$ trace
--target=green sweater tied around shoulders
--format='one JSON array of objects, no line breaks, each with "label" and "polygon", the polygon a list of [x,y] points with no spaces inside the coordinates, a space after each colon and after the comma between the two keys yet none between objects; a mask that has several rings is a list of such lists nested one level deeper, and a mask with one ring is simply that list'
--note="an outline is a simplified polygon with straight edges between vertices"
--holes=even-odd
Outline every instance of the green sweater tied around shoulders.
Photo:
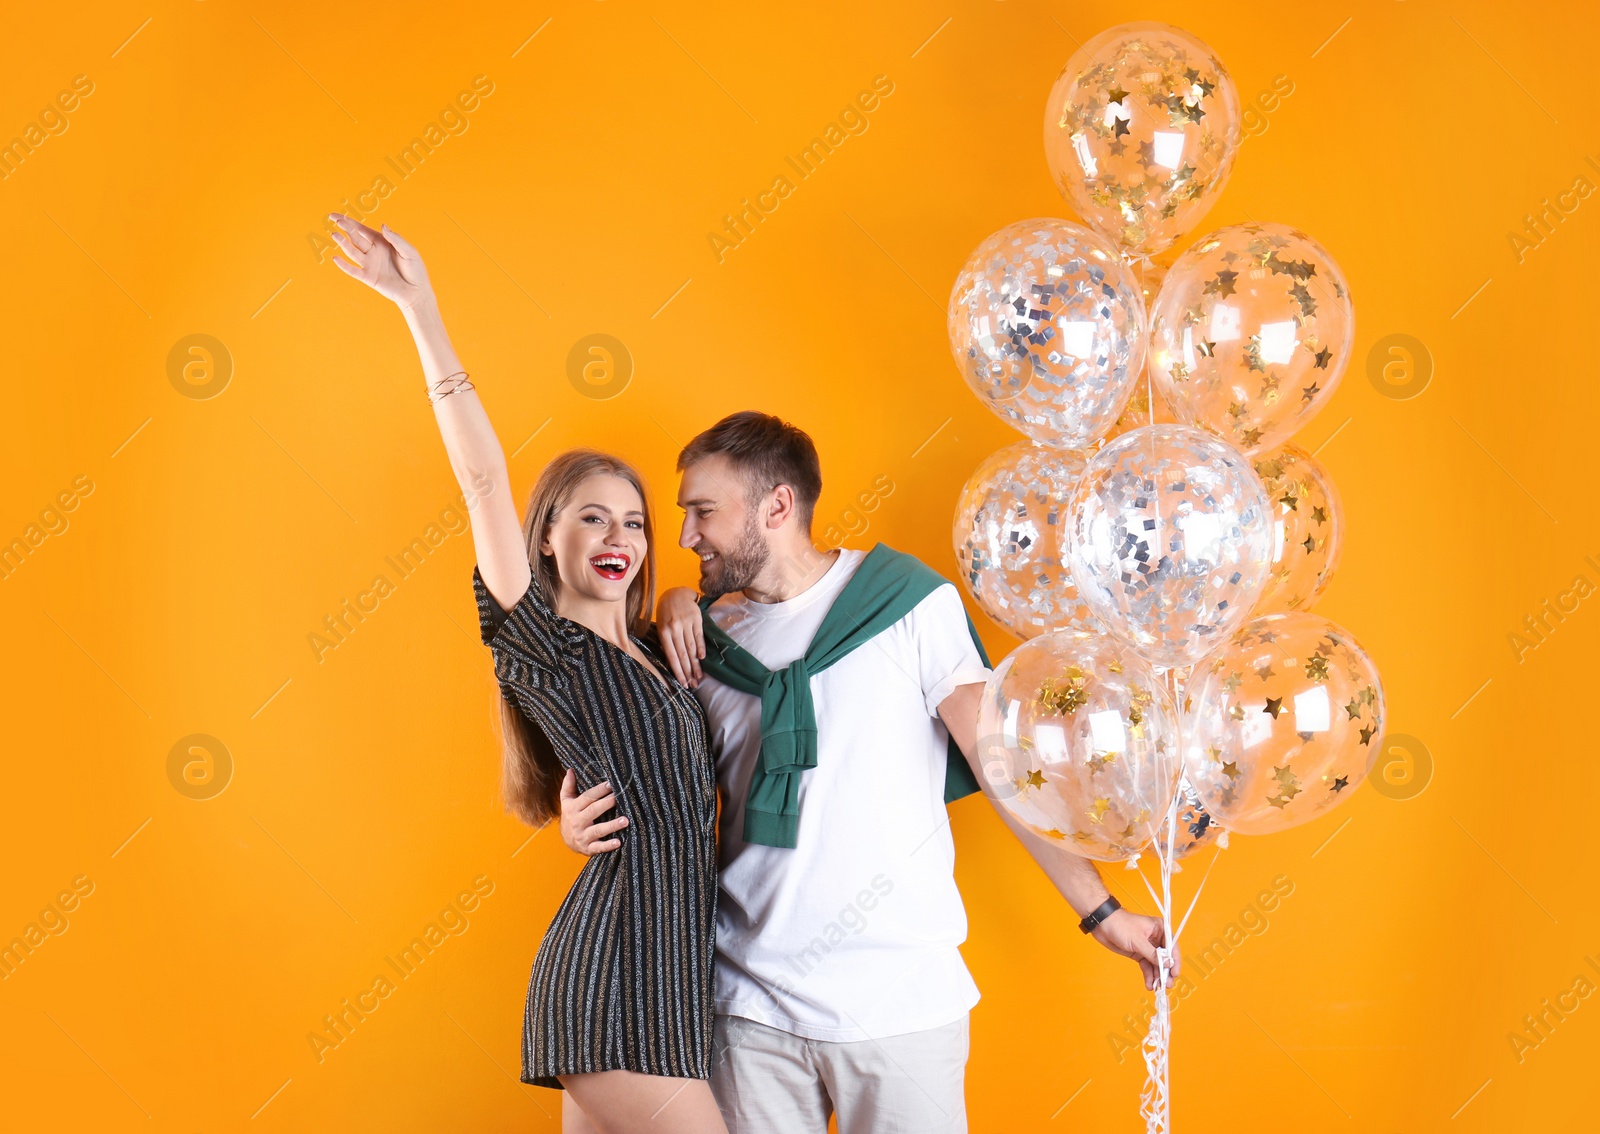
[{"label": "green sweater tied around shoulders", "polygon": [[[711,598],[700,599],[707,650],[701,670],[732,688],[761,698],[761,746],[746,798],[743,838],[748,843],[793,849],[797,844],[801,774],[817,764],[818,732],[809,680],[903,618],[947,580],[916,558],[877,543],[836,598],[803,656],[779,671],[770,671],[717,626],[710,614]],[[978,792],[979,786],[953,736],[948,745],[944,803]],[[966,624],[983,665],[991,664],[969,616]]]}]

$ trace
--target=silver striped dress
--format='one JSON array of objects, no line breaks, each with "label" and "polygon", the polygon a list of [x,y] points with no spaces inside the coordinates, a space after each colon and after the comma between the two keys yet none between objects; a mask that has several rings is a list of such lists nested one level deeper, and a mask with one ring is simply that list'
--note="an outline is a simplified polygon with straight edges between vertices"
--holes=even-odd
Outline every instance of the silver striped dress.
[{"label": "silver striped dress", "polygon": [[563,765],[575,769],[579,792],[607,780],[616,794],[617,808],[603,817],[630,816],[617,850],[590,857],[557,912],[534,958],[524,1018],[521,1081],[559,1089],[558,1075],[622,1069],[650,1074],[705,1079],[710,1074],[713,1019],[715,906],[717,893],[715,772],[702,708],[692,691],[674,681],[654,639],[635,639],[669,681],[665,685],[630,655],[580,624],[555,614],[534,582],[511,611],[503,611],[487,590],[475,564],[473,576],[482,639],[491,649],[501,691],[543,731]]}]

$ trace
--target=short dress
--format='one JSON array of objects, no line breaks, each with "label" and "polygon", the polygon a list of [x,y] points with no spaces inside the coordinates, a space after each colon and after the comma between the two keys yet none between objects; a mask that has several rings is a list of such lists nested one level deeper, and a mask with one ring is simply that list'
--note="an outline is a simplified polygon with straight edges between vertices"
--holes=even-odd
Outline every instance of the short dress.
[{"label": "short dress", "polygon": [[555,614],[535,580],[513,609],[504,612],[487,590],[475,564],[473,578],[483,643],[491,647],[496,677],[505,696],[542,729],[563,765],[575,770],[579,792],[607,780],[618,804],[604,819],[629,816],[618,849],[590,856],[549,926],[533,962],[524,1018],[521,1082],[560,1089],[557,1075],[615,1070],[706,1080],[710,1075],[714,1008],[714,948],[717,883],[715,771],[703,709],[691,690],[675,682],[654,638],[633,638],[655,662],[667,685],[622,649],[578,623]]}]

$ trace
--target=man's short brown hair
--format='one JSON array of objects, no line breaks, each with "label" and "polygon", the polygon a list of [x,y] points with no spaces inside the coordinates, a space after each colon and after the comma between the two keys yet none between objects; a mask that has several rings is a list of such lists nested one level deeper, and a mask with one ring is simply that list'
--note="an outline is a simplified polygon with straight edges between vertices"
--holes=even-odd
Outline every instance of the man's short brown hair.
[{"label": "man's short brown hair", "polygon": [[822,483],[819,457],[812,439],[802,430],[778,417],[753,411],[743,411],[729,415],[691,440],[680,453],[676,468],[680,472],[694,462],[717,453],[725,456],[745,480],[750,501],[758,500],[780,484],[788,484],[794,492],[801,526],[809,535],[815,505],[821,493]]}]

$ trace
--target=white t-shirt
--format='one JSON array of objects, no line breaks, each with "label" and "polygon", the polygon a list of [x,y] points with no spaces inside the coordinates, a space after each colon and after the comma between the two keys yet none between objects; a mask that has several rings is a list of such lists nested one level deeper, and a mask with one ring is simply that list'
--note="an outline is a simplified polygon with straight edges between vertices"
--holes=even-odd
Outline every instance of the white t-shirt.
[{"label": "white t-shirt", "polygon": [[[938,588],[905,617],[810,680],[819,738],[816,766],[802,774],[797,848],[785,849],[743,842],[744,804],[760,744],[760,700],[707,677],[696,691],[707,711],[722,801],[716,951],[716,1009],[813,1039],[852,1042],[934,1028],[960,1019],[980,997],[957,947],[967,936],[966,914],[953,876],[954,846],[944,799],[949,736],[936,710],[953,689],[990,676],[972,642],[960,596],[952,583]],[[730,593],[709,608],[716,624],[771,671],[783,668],[804,655],[830,607],[866,555],[846,548],[820,580],[795,598],[767,605]]]}]

